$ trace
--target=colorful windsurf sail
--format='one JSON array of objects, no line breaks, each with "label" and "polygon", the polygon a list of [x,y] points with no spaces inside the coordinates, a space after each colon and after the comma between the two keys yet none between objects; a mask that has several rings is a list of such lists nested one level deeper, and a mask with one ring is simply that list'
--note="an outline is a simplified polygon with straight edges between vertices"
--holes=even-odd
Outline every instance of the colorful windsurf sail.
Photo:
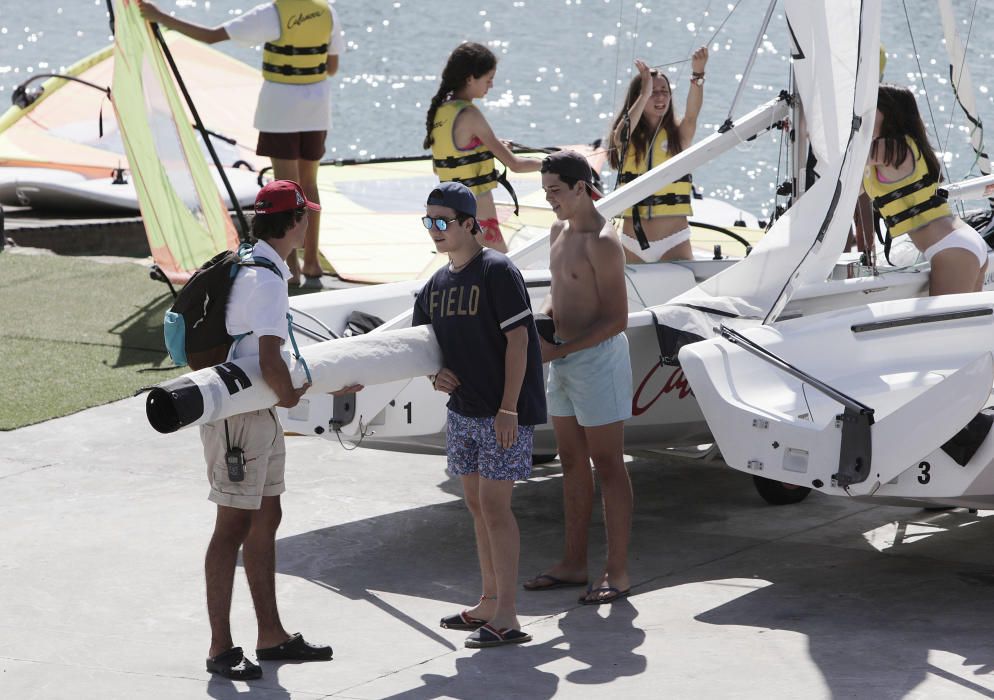
[{"label": "colorful windsurf sail", "polygon": [[[0,116],[0,168],[32,168],[62,170],[93,178],[111,177],[115,169],[128,167],[115,117],[106,93],[111,84],[114,64],[111,45],[78,61],[61,74],[71,79],[52,77],[42,81],[41,76],[23,85],[29,104],[12,106]],[[242,160],[257,170],[269,165],[269,160],[254,154],[257,133],[250,120],[262,80],[259,71],[210,47],[170,31],[165,36],[171,52],[184,75],[189,75],[188,88],[206,127],[224,138],[211,138],[224,166],[231,167]]]},{"label": "colorful windsurf sail", "polygon": [[221,249],[237,247],[238,237],[202,153],[169,69],[150,26],[140,15],[135,0],[114,0],[115,24],[113,102],[125,151],[129,162],[153,258],[170,280],[182,282],[205,261]]},{"label": "colorful windsurf sail", "polygon": [[[0,118],[0,167],[20,167],[65,169],[90,177],[104,176],[125,165],[119,146],[115,149],[117,131],[106,93],[87,84],[51,77],[44,82],[26,86],[28,95],[35,100],[23,107],[13,105]],[[110,85],[112,66],[112,47],[108,46],[72,65],[64,74],[87,82],[94,86],[106,87]]]}]

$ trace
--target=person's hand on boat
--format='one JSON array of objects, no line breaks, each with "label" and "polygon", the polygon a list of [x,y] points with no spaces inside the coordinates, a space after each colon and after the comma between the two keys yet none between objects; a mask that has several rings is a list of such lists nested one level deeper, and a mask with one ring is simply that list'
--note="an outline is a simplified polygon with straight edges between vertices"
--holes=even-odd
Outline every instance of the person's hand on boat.
[{"label": "person's hand on boat", "polygon": [[434,388],[438,391],[449,394],[456,390],[460,384],[458,377],[450,370],[446,368],[442,368],[435,376],[432,382]]},{"label": "person's hand on boat", "polygon": [[137,0],[137,5],[140,13],[144,19],[150,22],[160,22],[166,15],[154,4],[146,0]]},{"label": "person's hand on boat", "polygon": [[335,391],[329,392],[334,396],[341,396],[361,391],[365,386],[361,384],[352,384]]},{"label": "person's hand on boat", "polygon": [[280,397],[280,401],[276,405],[283,408],[292,408],[298,404],[300,399],[307,391],[311,386],[311,382],[307,382],[298,388],[292,388],[292,390],[284,396]]},{"label": "person's hand on boat", "polygon": [[708,50],[706,46],[702,46],[695,50],[691,57],[692,71],[695,74],[704,74],[709,55]]}]

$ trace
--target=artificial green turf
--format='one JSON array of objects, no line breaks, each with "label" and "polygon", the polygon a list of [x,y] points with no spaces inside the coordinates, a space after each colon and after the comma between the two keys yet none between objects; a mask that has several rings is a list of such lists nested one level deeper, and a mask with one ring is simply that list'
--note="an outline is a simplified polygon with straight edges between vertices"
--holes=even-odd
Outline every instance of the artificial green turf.
[{"label": "artificial green turf", "polygon": [[173,298],[164,284],[150,280],[145,266],[129,263],[104,264],[80,258],[0,253],[0,430],[10,430],[130,396],[139,388],[184,373],[185,369],[173,367],[164,349],[161,321]]}]

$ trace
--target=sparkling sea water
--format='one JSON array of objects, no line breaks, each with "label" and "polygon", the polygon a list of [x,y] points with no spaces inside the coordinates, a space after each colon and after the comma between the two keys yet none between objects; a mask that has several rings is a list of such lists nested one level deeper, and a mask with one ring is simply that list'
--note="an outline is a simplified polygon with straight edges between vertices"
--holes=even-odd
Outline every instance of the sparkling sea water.
[{"label": "sparkling sea water", "polygon": [[[625,94],[635,56],[669,70],[677,113],[684,112],[692,50],[706,41],[711,51],[703,106],[696,139],[709,135],[726,119],[769,1],[765,0],[658,0],[650,3],[620,0],[339,0],[335,5],[346,34],[347,52],[342,56],[333,105],[333,127],[328,140],[328,158],[377,157],[422,154],[426,110],[449,52],[462,40],[486,43],[500,58],[494,88],[480,106],[499,137],[534,146],[586,143],[605,136]],[[950,88],[940,20],[933,0],[886,0],[881,35],[888,58],[885,80],[915,88],[933,145],[942,151],[953,181],[977,173],[965,121]],[[0,107],[7,107],[13,88],[33,74],[58,71],[111,42],[105,0],[36,0],[24,3],[3,0],[0,10]],[[694,173],[696,183],[709,195],[732,201],[762,218],[769,214],[778,177],[787,178],[778,132],[745,143]],[[994,70],[994,4],[972,0],[953,1],[976,92],[981,119],[994,126],[994,98],[989,83]],[[789,44],[779,7],[758,49],[757,59],[734,114],[741,115],[776,95],[788,82]],[[201,24],[216,25],[253,6],[251,0],[160,0],[159,6]],[[225,42],[219,49],[253,65],[260,63],[259,50]]]}]

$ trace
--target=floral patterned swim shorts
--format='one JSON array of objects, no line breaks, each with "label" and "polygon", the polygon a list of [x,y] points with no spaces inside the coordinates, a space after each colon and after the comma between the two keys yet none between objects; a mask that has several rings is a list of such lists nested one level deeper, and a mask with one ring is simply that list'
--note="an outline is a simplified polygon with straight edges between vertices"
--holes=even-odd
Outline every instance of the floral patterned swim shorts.
[{"label": "floral patterned swim shorts", "polygon": [[523,480],[530,476],[532,465],[533,426],[518,426],[517,440],[510,448],[504,449],[498,445],[494,425],[495,417],[465,417],[449,409],[447,422],[446,449],[449,475],[464,476],[476,473],[488,480]]}]

